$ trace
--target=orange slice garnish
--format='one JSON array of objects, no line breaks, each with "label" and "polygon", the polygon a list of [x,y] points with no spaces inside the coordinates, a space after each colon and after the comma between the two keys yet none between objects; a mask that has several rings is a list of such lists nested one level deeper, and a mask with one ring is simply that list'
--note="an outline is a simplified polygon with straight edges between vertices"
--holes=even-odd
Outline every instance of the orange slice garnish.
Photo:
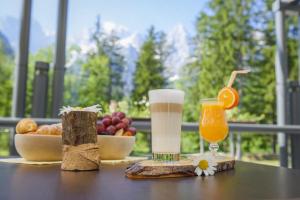
[{"label": "orange slice garnish", "polygon": [[239,97],[238,92],[233,88],[229,87],[225,87],[219,91],[218,97],[218,101],[223,102],[224,105],[223,105],[225,109],[230,109],[238,105],[239,101]]}]

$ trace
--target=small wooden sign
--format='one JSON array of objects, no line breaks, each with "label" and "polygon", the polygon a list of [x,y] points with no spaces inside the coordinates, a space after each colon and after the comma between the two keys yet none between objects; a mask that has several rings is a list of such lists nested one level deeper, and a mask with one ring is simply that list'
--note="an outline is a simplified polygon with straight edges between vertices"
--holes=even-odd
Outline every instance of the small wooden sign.
[{"label": "small wooden sign", "polygon": [[[194,172],[196,167],[192,165],[192,160],[188,159],[184,159],[177,162],[161,162],[150,160],[142,161],[134,164],[128,168],[125,172],[126,176],[129,178],[134,179],[157,178],[163,178],[180,177],[197,176]],[[215,172],[219,172],[234,169],[235,161],[233,158],[225,157],[220,158],[222,159],[217,159],[217,171]]]}]

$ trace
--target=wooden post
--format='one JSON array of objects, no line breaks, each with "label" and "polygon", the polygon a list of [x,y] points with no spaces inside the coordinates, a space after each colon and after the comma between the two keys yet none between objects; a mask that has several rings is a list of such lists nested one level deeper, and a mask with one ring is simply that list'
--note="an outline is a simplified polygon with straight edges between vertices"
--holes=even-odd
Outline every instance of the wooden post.
[{"label": "wooden post", "polygon": [[100,160],[99,147],[97,144],[97,136],[96,127],[97,113],[93,112],[83,111],[71,111],[62,115],[63,137],[63,156],[61,169],[66,170],[99,170]]}]

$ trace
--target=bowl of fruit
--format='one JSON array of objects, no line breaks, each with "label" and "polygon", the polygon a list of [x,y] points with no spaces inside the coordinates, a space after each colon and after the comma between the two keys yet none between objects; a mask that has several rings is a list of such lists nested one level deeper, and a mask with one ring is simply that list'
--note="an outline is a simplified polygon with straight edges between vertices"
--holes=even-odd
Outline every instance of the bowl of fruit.
[{"label": "bowl of fruit", "polygon": [[99,120],[97,122],[98,143],[100,146],[100,156],[102,160],[116,160],[123,159],[130,154],[133,149],[135,143],[135,139],[136,129],[131,126],[132,122],[131,118],[127,117],[125,113],[121,112],[115,112],[110,115],[105,115]]},{"label": "bowl of fruit", "polygon": [[62,158],[62,123],[57,124],[45,125],[38,126],[36,122],[32,119],[27,118],[19,121],[16,127],[16,133],[14,140],[16,149],[19,155],[25,159],[29,161],[60,161]]}]

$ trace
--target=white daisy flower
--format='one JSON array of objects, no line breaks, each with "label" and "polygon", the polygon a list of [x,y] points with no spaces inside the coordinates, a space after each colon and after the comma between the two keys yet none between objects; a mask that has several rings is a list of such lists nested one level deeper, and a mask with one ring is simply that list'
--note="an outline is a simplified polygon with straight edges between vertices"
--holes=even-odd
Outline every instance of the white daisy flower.
[{"label": "white daisy flower", "polygon": [[82,107],[78,107],[64,106],[60,109],[60,111],[59,115],[61,115],[65,113],[68,113],[72,111],[85,111],[98,113],[102,111],[102,107],[98,104],[95,105],[83,108]]},{"label": "white daisy flower", "polygon": [[201,176],[203,173],[206,176],[210,175],[214,175],[214,172],[215,174],[217,164],[213,156],[209,155],[202,155],[193,158],[193,166],[196,166],[196,168],[194,172],[199,176]]}]

